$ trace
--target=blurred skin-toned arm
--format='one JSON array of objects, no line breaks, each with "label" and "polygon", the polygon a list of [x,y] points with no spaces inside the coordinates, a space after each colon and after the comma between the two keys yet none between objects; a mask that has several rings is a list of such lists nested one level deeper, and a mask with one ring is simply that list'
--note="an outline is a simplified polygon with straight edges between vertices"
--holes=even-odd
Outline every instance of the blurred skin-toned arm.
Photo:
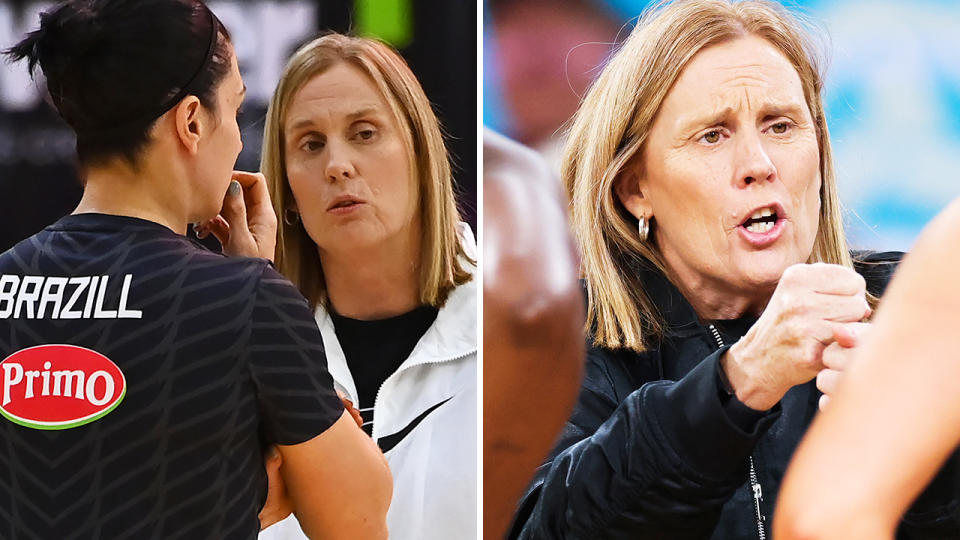
[{"label": "blurred skin-toned arm", "polygon": [[515,504],[569,416],[579,390],[584,351],[583,324],[583,300],[578,283],[578,261],[566,217],[566,203],[557,180],[536,153],[486,129],[484,136],[484,218],[483,222],[484,428],[484,537],[489,539],[502,538],[515,510]]},{"label": "blurred skin-toned arm", "polygon": [[774,521],[774,538],[785,540],[798,539],[891,540],[902,515],[937,472],[960,441],[960,282],[956,279],[960,261],[960,203],[958,199],[923,231],[912,253],[905,258],[886,293],[867,340],[862,344],[824,413],[814,423],[801,444],[787,472]]},{"label": "blurred skin-toned arm", "polygon": [[387,538],[386,516],[392,493],[392,477],[385,459],[373,440],[358,427],[350,412],[345,411],[339,420],[325,432],[302,444],[277,447],[282,458],[281,473],[296,516],[303,531],[310,538],[360,540]]}]

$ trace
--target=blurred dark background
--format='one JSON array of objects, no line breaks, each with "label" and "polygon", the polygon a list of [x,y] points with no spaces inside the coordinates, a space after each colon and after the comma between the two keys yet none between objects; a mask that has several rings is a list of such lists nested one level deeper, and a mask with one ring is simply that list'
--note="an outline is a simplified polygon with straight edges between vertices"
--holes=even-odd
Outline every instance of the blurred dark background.
[{"label": "blurred dark background", "polygon": [[[231,31],[248,94],[240,122],[244,147],[236,168],[258,171],[264,117],[269,100],[288,57],[302,44],[326,30],[376,36],[390,43],[400,51],[420,81],[441,122],[454,165],[454,177],[462,215],[476,231],[477,127],[476,2],[468,0],[223,0],[206,2]],[[42,80],[30,81],[24,63],[12,65],[0,61],[0,253],[73,210],[83,190],[77,175],[74,135],[47,102]],[[0,48],[6,49],[39,24],[38,14],[55,2],[0,0]]]}]

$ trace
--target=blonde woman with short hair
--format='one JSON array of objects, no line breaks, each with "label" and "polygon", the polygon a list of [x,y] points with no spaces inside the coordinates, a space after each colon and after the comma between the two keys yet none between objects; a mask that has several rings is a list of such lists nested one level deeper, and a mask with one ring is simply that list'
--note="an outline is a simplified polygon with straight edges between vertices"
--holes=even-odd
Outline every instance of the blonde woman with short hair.
[{"label": "blonde woman with short hair", "polygon": [[[824,369],[823,352],[836,332],[855,332],[871,312],[901,254],[859,254],[855,263],[845,242],[822,97],[821,61],[806,25],[780,5],[762,0],[682,0],[658,5],[645,14],[593,84],[571,124],[561,173],[571,198],[571,224],[580,245],[588,299],[588,353],[580,399],[557,444],[520,503],[511,538],[764,539],[769,534],[773,505],[788,459],[817,410],[821,395],[813,379]],[[911,532],[932,530],[953,494],[934,493],[905,528]]]},{"label": "blonde woman with short hair", "polygon": [[[458,219],[448,158],[438,122],[420,85],[400,55],[379,41],[330,33],[305,45],[291,57],[268,110],[261,164],[280,220],[276,260],[278,269],[295,283],[314,307],[324,341],[329,369],[337,387],[359,411],[363,426],[383,450],[393,474],[395,488],[387,523],[393,538],[444,539],[472,536],[476,529],[476,327],[475,244],[471,229]],[[283,538],[283,526],[266,536]]]}]

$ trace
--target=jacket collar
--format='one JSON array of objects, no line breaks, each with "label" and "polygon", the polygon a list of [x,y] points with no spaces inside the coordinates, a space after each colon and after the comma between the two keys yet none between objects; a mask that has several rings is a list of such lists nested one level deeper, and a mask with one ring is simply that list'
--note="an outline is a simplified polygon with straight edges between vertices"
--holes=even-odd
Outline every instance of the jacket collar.
[{"label": "jacket collar", "polygon": [[[693,308],[672,282],[652,264],[647,261],[643,261],[636,265],[636,270],[641,277],[646,292],[663,317],[666,323],[665,337],[681,337],[705,330]],[[854,261],[854,269],[866,278],[868,291],[876,295],[881,295],[904,253],[898,252],[887,252],[879,253],[863,251],[856,251],[850,253]],[[710,321],[723,335],[729,344],[745,334],[756,321],[758,317],[748,315],[737,319]]]},{"label": "jacket collar", "polygon": [[[417,365],[441,363],[458,359],[477,352],[477,301],[476,266],[465,260],[461,260],[464,268],[473,276],[471,280],[455,288],[450,294],[445,304],[438,312],[437,318],[418,342],[408,358],[400,365],[395,374]],[[315,316],[323,338],[329,372],[334,380],[348,395],[353,402],[357,404],[357,394],[355,382],[347,364],[343,350],[336,335],[332,319],[327,311],[321,305],[317,310]],[[477,247],[472,231],[466,223],[459,223],[458,230],[461,244],[470,259],[477,261]],[[364,403],[364,407],[373,405]]]},{"label": "jacket collar", "polygon": [[659,312],[665,323],[665,337],[686,335],[701,328],[696,312],[677,287],[658,269],[651,262],[643,261],[642,265],[638,265],[637,271],[640,276],[645,292]]}]

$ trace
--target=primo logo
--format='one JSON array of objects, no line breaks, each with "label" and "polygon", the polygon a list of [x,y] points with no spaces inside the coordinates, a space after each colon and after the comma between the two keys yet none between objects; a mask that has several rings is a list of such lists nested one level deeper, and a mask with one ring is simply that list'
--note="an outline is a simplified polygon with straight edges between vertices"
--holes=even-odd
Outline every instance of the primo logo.
[{"label": "primo logo", "polygon": [[126,394],[126,380],[119,368],[108,357],[88,349],[71,345],[43,345],[20,350],[0,362],[0,415],[17,424],[34,429],[55,430],[77,427],[100,419],[118,406]]}]

